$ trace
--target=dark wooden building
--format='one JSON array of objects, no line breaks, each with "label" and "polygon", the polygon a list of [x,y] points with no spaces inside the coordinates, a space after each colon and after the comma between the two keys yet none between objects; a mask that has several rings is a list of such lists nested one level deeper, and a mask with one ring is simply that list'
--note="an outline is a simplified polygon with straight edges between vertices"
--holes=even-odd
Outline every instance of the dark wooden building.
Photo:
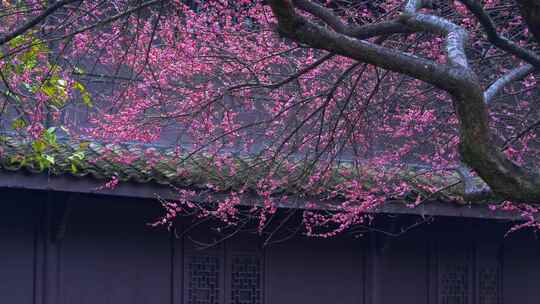
[{"label": "dark wooden building", "polygon": [[[318,239],[292,235],[285,240],[264,246],[261,237],[246,232],[229,237],[212,247],[201,249],[201,243],[211,243],[216,236],[211,228],[203,224],[194,228],[186,221],[178,223],[179,238],[171,231],[148,226],[164,212],[155,197],[167,189],[155,183],[122,182],[115,190],[99,189],[103,182],[92,177],[78,177],[4,169],[0,171],[0,188],[2,211],[0,215],[0,303],[56,304],[137,303],[166,304],[285,304],[309,303],[372,304],[499,304],[505,303],[536,304],[540,295],[540,243],[532,231],[522,231],[504,237],[513,221],[507,215],[490,212],[484,207],[433,204],[411,209],[389,207],[380,211],[373,226],[361,235],[346,235],[331,239]],[[435,219],[419,225],[411,225],[429,216]],[[404,227],[412,228],[405,233],[401,233]]]}]

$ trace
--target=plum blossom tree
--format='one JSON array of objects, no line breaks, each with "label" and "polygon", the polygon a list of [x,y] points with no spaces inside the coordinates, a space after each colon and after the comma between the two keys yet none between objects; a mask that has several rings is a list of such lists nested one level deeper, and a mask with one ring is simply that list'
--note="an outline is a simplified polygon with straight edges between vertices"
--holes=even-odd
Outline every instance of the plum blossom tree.
[{"label": "plum blossom tree", "polygon": [[[521,211],[527,219],[527,226],[537,226],[534,205],[540,203],[539,142],[538,85],[535,77],[540,61],[537,51],[540,40],[540,4],[531,0],[402,0],[314,1],[302,0],[234,1],[126,0],[104,1],[65,0],[61,1],[2,1],[0,17],[0,67],[3,120],[19,133],[39,139],[50,125],[61,126],[68,134],[110,141],[154,142],[174,137],[175,157],[208,177],[203,188],[210,193],[228,193],[213,204],[194,203],[198,191],[179,189],[179,202],[167,202],[166,222],[182,212],[196,212],[204,216],[215,216],[232,225],[245,213],[257,218],[261,230],[280,205],[302,197],[307,233],[330,236],[370,219],[367,212],[393,199],[403,199],[413,206],[433,198],[472,201],[504,202],[501,208]],[[238,208],[247,193],[255,194],[261,201],[245,212]],[[331,212],[318,211],[320,202],[331,202]],[[86,108],[83,124],[74,109]],[[129,162],[131,157],[125,154],[122,161]],[[459,196],[448,190],[459,188]]]}]

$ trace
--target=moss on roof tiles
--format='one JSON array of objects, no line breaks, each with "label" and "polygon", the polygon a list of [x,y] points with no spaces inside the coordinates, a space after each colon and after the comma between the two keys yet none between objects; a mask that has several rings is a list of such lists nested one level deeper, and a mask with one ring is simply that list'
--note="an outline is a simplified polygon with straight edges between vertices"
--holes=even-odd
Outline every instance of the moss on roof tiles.
[{"label": "moss on roof tiles", "polygon": [[[157,168],[148,166],[141,148],[134,145],[108,144],[101,144],[93,142],[79,141],[67,141],[48,146],[42,151],[37,151],[33,146],[33,141],[22,138],[2,136],[0,140],[0,166],[5,170],[13,171],[26,170],[32,173],[41,173],[46,172],[53,175],[69,174],[80,177],[89,176],[99,179],[109,179],[114,176],[122,180],[130,180],[141,182],[155,181],[161,183],[171,182],[161,177],[165,175],[172,175],[168,172],[156,173]],[[45,165],[40,161],[44,156],[48,157],[50,162]],[[168,169],[161,166],[160,170]]]},{"label": "moss on roof tiles", "polygon": [[[251,185],[254,190],[262,173],[246,170],[249,174],[228,176],[222,172],[218,172],[210,157],[196,155],[187,160],[173,150],[156,147],[147,147],[140,144],[107,144],[95,142],[69,140],[46,144],[42,150],[36,148],[33,141],[24,138],[11,136],[0,136],[0,165],[2,169],[10,171],[25,170],[32,173],[46,173],[52,175],[70,175],[78,177],[91,177],[96,179],[107,180],[115,178],[121,181],[131,181],[141,183],[147,183],[151,182],[179,187],[205,188],[209,185],[217,186],[221,191],[233,190]],[[423,174],[416,170],[404,170],[398,175],[424,197],[432,195],[425,192],[426,185],[444,190],[436,194],[436,198],[453,201],[461,201],[461,189],[457,175],[447,174],[442,175],[432,174]],[[282,193],[292,193],[308,195],[302,181],[287,185],[287,189],[277,189]],[[344,181],[344,177],[337,172],[330,185],[325,185],[330,190]],[[239,159],[236,163],[240,170],[246,169],[251,165],[250,161]],[[379,170],[365,168],[363,175],[377,174]],[[369,187],[369,182],[364,175],[363,179]]]}]

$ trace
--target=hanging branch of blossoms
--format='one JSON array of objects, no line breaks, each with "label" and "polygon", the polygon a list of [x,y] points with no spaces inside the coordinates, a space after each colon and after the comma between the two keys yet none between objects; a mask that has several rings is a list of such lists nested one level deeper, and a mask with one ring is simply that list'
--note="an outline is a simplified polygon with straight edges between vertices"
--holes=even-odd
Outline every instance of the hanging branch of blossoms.
[{"label": "hanging branch of blossoms", "polygon": [[[214,195],[213,200],[198,200],[191,188],[179,189],[179,202],[164,202],[166,224],[182,213],[216,218],[231,225],[256,219],[259,233],[271,226],[278,207],[303,200],[305,230],[312,235],[332,236],[355,225],[369,224],[372,212],[392,200],[400,200],[411,207],[437,198],[462,202],[484,201],[534,205],[540,202],[538,115],[536,74],[540,64],[534,1],[521,0],[459,1],[319,1],[297,0],[244,1],[137,1],[125,0],[98,2],[82,1],[59,1],[49,5],[40,1],[3,1],[0,22],[0,68],[3,123],[21,135],[39,139],[51,125],[71,136],[109,142],[173,143],[176,152],[174,166],[192,180],[198,191]],[[149,156],[149,171],[156,170],[168,159],[157,154]],[[245,197],[259,197],[259,201],[243,211]],[[131,162],[135,158],[131,155],[117,155],[110,159]]]}]

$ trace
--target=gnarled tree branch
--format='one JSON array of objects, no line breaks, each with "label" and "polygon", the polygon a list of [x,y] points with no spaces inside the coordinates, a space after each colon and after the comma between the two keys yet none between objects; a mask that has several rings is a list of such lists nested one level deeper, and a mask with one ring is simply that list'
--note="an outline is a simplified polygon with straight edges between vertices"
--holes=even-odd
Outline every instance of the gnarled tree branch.
[{"label": "gnarled tree branch", "polygon": [[[269,1],[282,33],[296,41],[377,66],[422,80],[445,90],[452,96],[454,108],[460,123],[460,153],[465,163],[471,167],[488,184],[495,194],[507,199],[521,202],[540,203],[540,173],[531,171],[517,165],[496,148],[491,139],[492,135],[489,128],[489,119],[483,91],[475,73],[469,68],[464,50],[467,34],[462,28],[447,20],[435,16],[418,13],[419,9],[428,6],[431,1],[409,0],[402,19],[403,24],[413,30],[421,29],[446,35],[448,65],[440,65],[428,60],[398,51],[375,45],[320,26],[295,13],[294,1],[286,0],[274,0]],[[498,41],[507,42],[497,35]],[[503,45],[513,47],[512,43]]]},{"label": "gnarled tree branch", "polygon": [[363,62],[371,64],[396,72],[408,75],[427,82],[441,88],[451,88],[448,80],[449,75],[453,75],[450,71],[450,67],[440,65],[430,60],[425,59],[397,50],[391,49],[372,43],[350,37],[344,34],[338,33],[318,25],[297,14],[292,1],[288,0],[274,0],[269,2],[278,21],[279,30],[286,36],[294,40],[308,45],[315,48],[324,49],[330,52],[348,57]]},{"label": "gnarled tree branch", "polygon": [[497,47],[527,62],[532,65],[537,69],[540,69],[540,56],[529,50],[525,49],[506,38],[499,35],[494,23],[478,1],[474,0],[460,0],[479,21],[487,37],[488,41],[492,43]]},{"label": "gnarled tree branch", "polygon": [[465,164],[461,163],[456,169],[456,170],[463,184],[463,191],[464,189],[463,196],[464,200],[468,202],[475,201],[483,200],[487,198],[492,195],[491,189],[488,187],[478,187],[475,182],[474,177],[470,173],[470,169]]},{"label": "gnarled tree branch", "polygon": [[468,36],[465,30],[453,23],[445,19],[436,16],[423,14],[416,12],[421,8],[431,5],[431,1],[413,0],[408,2],[405,8],[405,12],[403,21],[411,27],[420,27],[427,31],[438,33],[446,36],[446,48],[449,61],[451,65],[463,68],[468,68],[467,58],[465,52],[465,44]]},{"label": "gnarled tree branch", "polygon": [[496,95],[501,92],[504,87],[510,83],[516,81],[520,80],[524,78],[536,69],[530,64],[526,64],[512,70],[498,79],[492,84],[488,88],[484,93],[484,97],[486,104],[489,104]]},{"label": "gnarled tree branch", "polygon": [[382,35],[385,35],[401,33],[413,33],[412,29],[403,26],[401,22],[397,20],[384,21],[380,22],[355,26],[348,25],[342,22],[343,21],[330,10],[316,3],[306,0],[294,0],[293,2],[296,7],[311,14],[320,19],[337,32],[352,37],[359,39],[366,39]]}]

